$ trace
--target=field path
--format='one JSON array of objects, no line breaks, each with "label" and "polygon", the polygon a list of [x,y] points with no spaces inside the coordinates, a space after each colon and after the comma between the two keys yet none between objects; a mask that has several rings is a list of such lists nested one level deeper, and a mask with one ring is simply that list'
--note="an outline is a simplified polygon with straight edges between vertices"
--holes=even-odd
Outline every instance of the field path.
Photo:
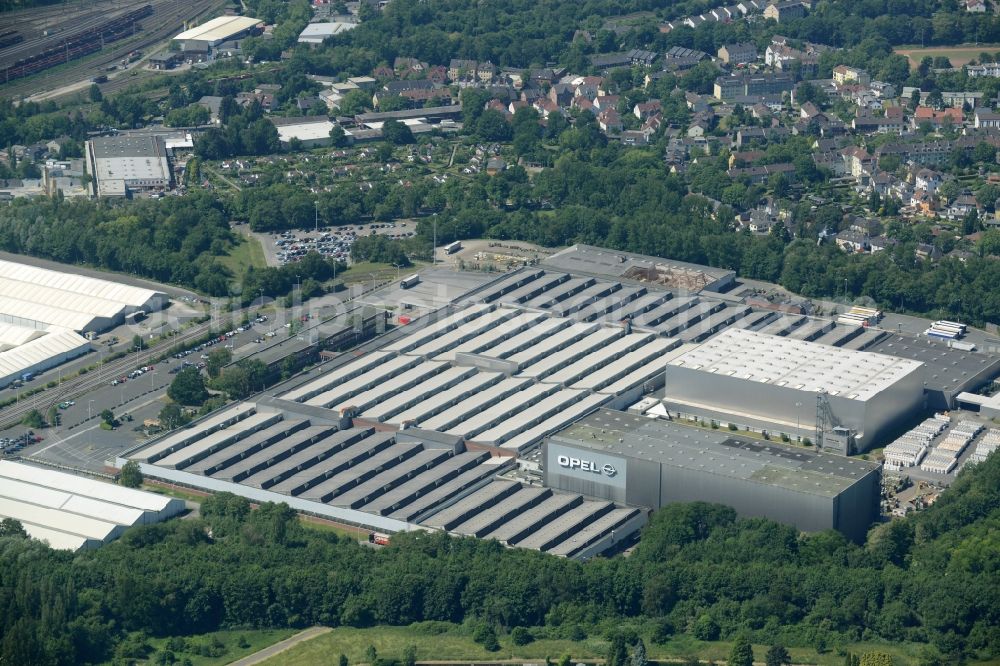
[{"label": "field path", "polygon": [[286,639],[236,661],[232,662],[230,666],[252,666],[258,664],[303,642],[311,639],[330,631],[330,627],[311,627]]}]

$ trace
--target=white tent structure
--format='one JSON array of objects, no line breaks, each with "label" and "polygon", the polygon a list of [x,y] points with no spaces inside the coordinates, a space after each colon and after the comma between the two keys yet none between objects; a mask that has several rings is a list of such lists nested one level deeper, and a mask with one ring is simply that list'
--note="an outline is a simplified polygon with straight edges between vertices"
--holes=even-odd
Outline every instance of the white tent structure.
[{"label": "white tent structure", "polygon": [[54,548],[73,550],[100,545],[118,537],[127,527],[158,522],[183,512],[185,506],[182,500],[122,487],[61,472],[9,461],[0,461],[0,517],[18,520],[32,538],[46,541]]}]

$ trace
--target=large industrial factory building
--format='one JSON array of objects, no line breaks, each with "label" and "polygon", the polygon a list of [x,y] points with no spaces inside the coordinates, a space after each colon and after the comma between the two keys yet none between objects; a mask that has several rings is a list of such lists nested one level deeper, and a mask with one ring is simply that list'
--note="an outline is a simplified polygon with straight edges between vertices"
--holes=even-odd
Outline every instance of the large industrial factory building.
[{"label": "large industrial factory building", "polygon": [[740,515],[769,518],[794,526],[803,531],[835,529],[857,541],[862,541],[870,524],[876,519],[880,477],[877,464],[741,437],[723,429],[703,428],[611,410],[601,409],[548,438],[544,445],[545,486],[632,505],[658,508],[672,502],[704,501],[731,505]]},{"label": "large industrial factory building", "polygon": [[746,330],[731,329],[666,363],[664,402],[668,409],[681,415],[717,420],[759,430],[811,437],[819,420],[825,447],[846,455],[867,450],[889,433],[907,425],[924,406],[924,375],[922,362],[880,354],[848,350]]},{"label": "large industrial factory building", "polygon": [[[858,541],[878,515],[879,466],[834,454],[870,449],[928,406],[928,389],[944,403],[990,379],[1000,362],[995,355],[913,346],[902,335],[750,306],[732,292],[733,272],[576,245],[537,265],[506,273],[425,316],[399,321],[400,326],[273,388],[268,394],[227,408],[126,454],[149,475],[189,486],[240,493],[256,501],[284,501],[297,510],[382,531],[442,530],[584,560],[634,537],[651,511],[671,502],[700,500],[728,504],[745,516],[766,516],[806,531],[835,529]],[[812,438],[822,433],[822,449],[778,443],[782,436]],[[881,344],[883,354],[860,351]]]}]

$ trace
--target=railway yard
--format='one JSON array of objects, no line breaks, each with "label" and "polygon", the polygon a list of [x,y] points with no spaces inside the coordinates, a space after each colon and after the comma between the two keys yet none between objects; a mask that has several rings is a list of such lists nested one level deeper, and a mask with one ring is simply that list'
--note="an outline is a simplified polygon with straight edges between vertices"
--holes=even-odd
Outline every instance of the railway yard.
[{"label": "railway yard", "polygon": [[130,61],[124,68],[121,61],[138,60],[156,46],[183,28],[186,21],[207,17],[222,8],[220,0],[136,0],[118,2],[74,3],[5,13],[0,35],[0,96],[15,99],[31,95],[39,95],[75,84],[85,85],[98,76],[108,77],[100,85],[103,93],[114,92],[127,86],[135,80],[133,76],[124,76],[138,64]]}]

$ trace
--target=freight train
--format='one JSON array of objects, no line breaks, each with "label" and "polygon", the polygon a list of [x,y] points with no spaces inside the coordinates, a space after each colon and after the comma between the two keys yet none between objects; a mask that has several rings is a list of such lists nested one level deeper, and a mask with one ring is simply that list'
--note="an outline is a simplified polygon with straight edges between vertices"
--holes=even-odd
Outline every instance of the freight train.
[{"label": "freight train", "polygon": [[129,36],[137,29],[136,22],[141,19],[153,14],[153,7],[148,4],[140,8],[86,31],[69,36],[60,43],[32,56],[18,61],[0,72],[0,81],[5,82],[37,73],[44,70],[101,50],[104,44]]}]

